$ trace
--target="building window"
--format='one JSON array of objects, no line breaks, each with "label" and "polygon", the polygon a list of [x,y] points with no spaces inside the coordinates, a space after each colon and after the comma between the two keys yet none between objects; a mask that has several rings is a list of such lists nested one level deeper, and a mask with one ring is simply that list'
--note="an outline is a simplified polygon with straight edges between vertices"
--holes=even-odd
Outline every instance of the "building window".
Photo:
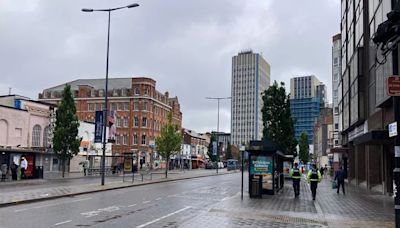
[{"label": "building window", "polygon": [[116,139],[116,143],[117,145],[121,145],[121,136],[118,136],[117,134]]},{"label": "building window", "polygon": [[128,126],[128,118],[124,118],[123,121],[123,125],[126,129]]},{"label": "building window", "polygon": [[130,110],[129,109],[129,103],[123,103],[124,108],[122,108],[126,111]]},{"label": "building window", "polygon": [[104,90],[100,89],[102,90],[99,90],[99,95],[100,97],[104,96]]},{"label": "building window", "polygon": [[338,123],[335,123],[335,130],[338,130]]},{"label": "building window", "polygon": [[47,148],[48,146],[48,140],[49,128],[47,125],[44,129],[43,134],[43,147]]},{"label": "building window", "polygon": [[146,145],[146,135],[142,135],[141,145],[142,143],[142,145]]},{"label": "building window", "polygon": [[148,118],[144,117],[142,119],[142,127],[147,127],[147,119]]},{"label": "building window", "polygon": [[111,106],[111,111],[113,111],[117,110],[117,103],[112,103]]},{"label": "building window", "polygon": [[146,110],[147,112],[148,108],[148,102],[144,102],[143,105],[143,110]]},{"label": "building window", "polygon": [[95,97],[95,90],[93,89],[91,89],[91,97]]},{"label": "building window", "polygon": [[135,88],[135,95],[140,95],[140,91],[139,88]]},{"label": "building window", "polygon": [[126,96],[126,93],[127,89],[125,88],[121,90],[121,94],[122,96]]},{"label": "building window", "polygon": [[134,135],[133,138],[133,145],[137,145],[138,139],[137,135]]},{"label": "building window", "polygon": [[128,144],[127,140],[128,142],[128,136],[127,135],[123,135],[122,137],[122,141],[123,145],[127,145]]},{"label": "building window", "polygon": [[118,103],[118,110],[122,110],[120,111],[124,110],[124,104],[122,103]]},{"label": "building window", "polygon": [[95,109],[95,104],[93,103],[89,103],[88,106],[88,111],[94,111]]},{"label": "building window", "polygon": [[41,131],[41,127],[40,125],[36,125],[33,127],[32,136],[32,146],[35,147],[39,147],[40,145]]},{"label": "building window", "polygon": [[134,117],[134,127],[139,127],[139,122],[138,117]]},{"label": "building window", "polygon": [[338,143],[339,145],[338,140],[336,140],[334,141],[335,145],[338,145]]},{"label": "building window", "polygon": [[134,111],[138,111],[139,109],[139,103],[140,102],[136,101],[134,103]]}]

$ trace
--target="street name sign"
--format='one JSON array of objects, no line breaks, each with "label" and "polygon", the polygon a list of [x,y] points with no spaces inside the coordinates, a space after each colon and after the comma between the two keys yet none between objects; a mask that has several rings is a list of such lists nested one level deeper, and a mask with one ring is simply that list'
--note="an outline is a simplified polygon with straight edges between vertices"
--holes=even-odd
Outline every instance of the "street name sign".
[{"label": "street name sign", "polygon": [[397,134],[397,122],[394,122],[388,125],[389,137],[392,137],[397,136],[398,132]]}]

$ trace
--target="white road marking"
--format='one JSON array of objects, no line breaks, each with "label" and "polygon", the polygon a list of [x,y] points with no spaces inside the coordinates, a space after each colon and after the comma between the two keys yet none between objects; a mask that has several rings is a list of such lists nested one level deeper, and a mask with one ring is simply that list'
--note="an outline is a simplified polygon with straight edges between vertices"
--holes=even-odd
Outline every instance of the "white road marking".
[{"label": "white road marking", "polygon": [[154,200],[156,200],[157,201],[163,199],[160,197]]},{"label": "white road marking", "polygon": [[166,218],[179,213],[188,209],[192,207],[188,206],[186,207],[176,211],[169,214],[156,219],[141,225],[136,227],[137,228],[142,228],[149,225],[159,221]]},{"label": "white road marking", "polygon": [[81,215],[86,217],[87,218],[96,216],[103,212],[111,212],[120,210],[120,207],[119,207],[115,205],[112,206],[104,208],[102,208],[92,211],[84,212],[80,213]]},{"label": "white road marking", "polygon": [[46,207],[57,206],[59,205],[72,203],[77,202],[93,199],[90,197],[87,198],[77,199],[75,200],[67,201],[54,204],[47,204],[33,207],[29,208],[25,208],[16,210],[13,211],[15,212],[20,212],[34,209],[38,209]]},{"label": "white road marking", "polygon": [[40,197],[45,197],[50,195],[48,194],[44,194],[40,195]]},{"label": "white road marking", "polygon": [[141,203],[146,204],[150,202],[152,201],[144,201]]},{"label": "white road marking", "polygon": [[126,206],[128,207],[133,207],[137,205],[138,204],[133,204],[131,205]]},{"label": "white road marking", "polygon": [[55,224],[55,226],[57,226],[62,225],[67,223],[72,222],[72,220],[68,220],[66,221],[60,222]]}]

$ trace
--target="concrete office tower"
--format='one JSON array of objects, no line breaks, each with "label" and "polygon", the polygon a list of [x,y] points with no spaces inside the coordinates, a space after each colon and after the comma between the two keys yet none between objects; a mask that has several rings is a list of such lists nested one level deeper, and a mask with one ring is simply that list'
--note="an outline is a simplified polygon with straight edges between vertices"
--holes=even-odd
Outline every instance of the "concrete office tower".
[{"label": "concrete office tower", "polygon": [[262,93],[270,86],[270,66],[266,60],[259,54],[251,51],[245,51],[240,53],[232,58],[232,90],[231,129],[231,141],[233,145],[245,144],[252,140],[260,140],[262,137],[262,132],[263,128],[261,111],[262,107]]},{"label": "concrete office tower", "polygon": [[308,134],[309,144],[313,144],[314,129],[314,125],[316,120],[319,116],[321,107],[324,107],[324,105],[326,94],[326,86],[317,79],[314,75],[306,76],[292,78],[290,82],[291,99],[290,101],[292,116],[295,122],[295,136],[298,141],[302,132],[306,132]]},{"label": "concrete office tower", "polygon": [[340,111],[339,98],[342,92],[340,84],[341,66],[341,34],[333,35],[332,56],[332,88],[333,94],[332,92],[333,106],[333,122],[334,128],[333,139],[334,137],[333,147],[339,147],[340,143],[339,142],[339,133],[342,129],[341,126],[342,124],[339,109]]}]

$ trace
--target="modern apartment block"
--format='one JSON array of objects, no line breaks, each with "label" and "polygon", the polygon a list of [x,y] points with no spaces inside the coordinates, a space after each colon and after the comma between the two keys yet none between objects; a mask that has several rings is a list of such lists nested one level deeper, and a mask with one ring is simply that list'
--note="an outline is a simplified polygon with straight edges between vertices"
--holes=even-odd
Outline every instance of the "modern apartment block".
[{"label": "modern apartment block", "polygon": [[[140,77],[133,78],[111,78],[108,82],[108,105],[107,109],[116,112],[116,141],[112,147],[112,152],[114,155],[128,153],[135,153],[141,163],[148,163],[152,164],[153,159],[157,159],[153,150],[150,146],[154,141],[156,136],[160,134],[161,127],[168,121],[167,116],[171,111],[174,123],[181,127],[182,119],[182,115],[177,97],[170,97],[168,92],[162,93],[156,90],[156,81],[150,78]],[[46,89],[39,95],[39,100],[57,104],[61,99],[62,92],[66,84],[70,85],[74,96],[79,120],[91,122],[95,122],[95,112],[103,109],[104,105],[105,83],[105,79],[79,79],[61,85]]]},{"label": "modern apartment block", "polygon": [[314,125],[316,120],[319,116],[320,112],[320,108],[323,107],[326,99],[326,86],[317,79],[314,75],[309,75],[311,76],[306,76],[291,78],[290,85],[290,89],[291,93],[290,104],[292,116],[295,122],[295,137],[299,140],[300,136],[304,131],[308,134],[309,144],[313,144],[314,130]]},{"label": "modern apartment block", "polygon": [[390,138],[388,134],[388,124],[394,122],[394,112],[393,99],[386,92],[385,81],[388,76],[398,73],[398,58],[395,53],[389,52],[385,63],[381,64],[376,61],[376,56],[382,59],[381,55],[377,54],[377,46],[372,42],[372,38],[379,24],[386,20],[386,15],[394,6],[391,0],[374,1],[362,0],[341,0],[341,75],[338,88],[343,92],[338,91],[339,115],[342,115],[341,142],[344,148],[340,148],[342,153],[339,164],[345,167],[349,181],[357,186],[382,193],[393,193],[394,147],[394,138]]},{"label": "modern apartment block", "polygon": [[248,143],[251,140],[260,140],[262,137],[262,129],[263,131],[261,108],[262,110],[262,93],[270,86],[270,66],[266,60],[259,54],[251,51],[243,51],[232,57],[232,83],[231,92],[232,101],[231,122],[231,143],[235,145],[244,144]]},{"label": "modern apartment block", "polygon": [[333,36],[332,41],[333,41],[332,48],[332,88],[333,114],[334,136],[333,134],[334,139],[334,143],[333,147],[339,147],[339,133],[342,129],[341,125],[342,123],[339,113],[340,108],[341,104],[339,104],[339,98],[342,94],[341,87],[341,50],[341,34],[336,34],[338,35]]}]

